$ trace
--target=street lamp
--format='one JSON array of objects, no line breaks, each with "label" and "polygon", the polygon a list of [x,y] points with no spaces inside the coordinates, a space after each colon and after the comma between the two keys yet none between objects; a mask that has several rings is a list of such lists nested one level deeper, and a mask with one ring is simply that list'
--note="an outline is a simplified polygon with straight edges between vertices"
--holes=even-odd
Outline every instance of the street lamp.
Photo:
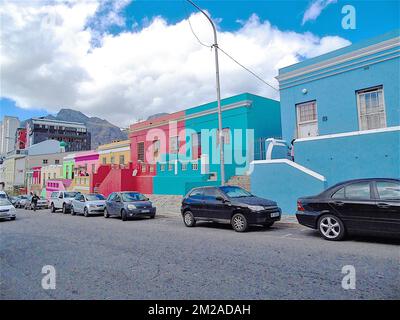
[{"label": "street lamp", "polygon": [[218,138],[220,149],[220,161],[221,181],[221,185],[225,184],[224,156],[224,145],[222,127],[222,112],[221,107],[220,86],[219,71],[218,52],[217,33],[216,28],[211,18],[198,6],[191,0],[186,0],[203,14],[208,20],[212,26],[213,30],[214,38],[214,44],[211,46],[214,47],[215,53],[216,80],[217,101],[218,109]]}]

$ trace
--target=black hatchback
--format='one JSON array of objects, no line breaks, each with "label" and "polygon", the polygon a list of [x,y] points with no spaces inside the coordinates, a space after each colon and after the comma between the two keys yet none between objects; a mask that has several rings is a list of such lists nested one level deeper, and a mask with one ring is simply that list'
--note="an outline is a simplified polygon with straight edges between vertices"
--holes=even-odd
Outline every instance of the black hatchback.
[{"label": "black hatchback", "polygon": [[373,179],[364,179],[352,180],[337,184],[316,196],[299,198],[297,204],[297,211],[296,216],[299,223],[311,228],[318,229],[321,235],[328,240],[340,240],[344,238],[347,233],[361,233],[371,235],[375,235],[400,236],[400,179],[391,179],[375,178]]},{"label": "black hatchback", "polygon": [[225,223],[230,223],[235,231],[239,232],[243,232],[247,230],[249,225],[262,225],[266,227],[272,226],[275,221],[279,221],[281,216],[281,210],[274,201],[269,200],[257,197],[237,186],[223,186],[219,187],[201,187],[193,189],[183,198],[181,210],[184,223],[187,227],[191,227],[195,226],[197,221],[207,221]]}]

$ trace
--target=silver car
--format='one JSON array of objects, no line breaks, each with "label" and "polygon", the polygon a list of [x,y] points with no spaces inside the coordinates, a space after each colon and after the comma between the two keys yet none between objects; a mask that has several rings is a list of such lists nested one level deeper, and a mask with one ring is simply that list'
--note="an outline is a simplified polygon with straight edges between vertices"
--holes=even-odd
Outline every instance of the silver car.
[{"label": "silver car", "polygon": [[104,196],[100,194],[77,194],[71,202],[71,215],[82,214],[86,217],[92,214],[100,214],[104,213],[105,205],[105,200],[106,200]]},{"label": "silver car", "polygon": [[0,219],[6,219],[15,220],[16,218],[16,210],[15,208],[8,199],[2,198],[0,198]]}]

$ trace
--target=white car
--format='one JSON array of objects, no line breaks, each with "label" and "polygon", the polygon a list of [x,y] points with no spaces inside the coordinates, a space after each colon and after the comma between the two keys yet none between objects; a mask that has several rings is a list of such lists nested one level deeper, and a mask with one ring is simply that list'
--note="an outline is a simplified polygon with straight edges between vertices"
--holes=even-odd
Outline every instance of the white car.
[{"label": "white car", "polygon": [[8,199],[4,198],[0,198],[0,219],[6,219],[15,220],[16,218],[16,210],[15,208]]},{"label": "white car", "polygon": [[104,213],[105,205],[105,200],[106,200],[104,196],[100,194],[79,194],[71,201],[71,215],[82,214],[87,217],[91,214],[95,214]]},{"label": "white car", "polygon": [[8,197],[6,193],[4,191],[0,191],[0,199],[8,199]]},{"label": "white car", "polygon": [[57,192],[52,192],[51,196],[49,200],[50,204],[51,211],[53,214],[56,210],[61,209],[64,214],[69,212],[71,207],[71,202],[75,197],[78,193],[79,192],[59,191],[55,191]]}]

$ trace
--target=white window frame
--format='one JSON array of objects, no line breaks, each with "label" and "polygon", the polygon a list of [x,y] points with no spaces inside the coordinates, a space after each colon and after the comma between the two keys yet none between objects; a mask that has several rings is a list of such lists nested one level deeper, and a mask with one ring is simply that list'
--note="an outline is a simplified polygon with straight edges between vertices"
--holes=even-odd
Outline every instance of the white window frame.
[{"label": "white window frame", "polygon": [[[358,90],[356,92],[357,107],[358,119],[359,127],[359,131],[371,130],[376,129],[386,128],[387,126],[386,109],[385,103],[383,85],[379,86]],[[382,99],[383,111],[380,111],[366,114],[362,116],[361,113],[361,96],[362,96],[368,93],[374,92],[378,92],[380,91]],[[383,114],[383,119],[384,125],[383,127],[375,128],[367,128],[369,127],[363,128],[363,126],[362,117],[366,117],[368,116],[375,115],[377,114]],[[366,122],[367,127],[368,126],[368,122]]]},{"label": "white window frame", "polygon": [[[312,100],[310,101],[299,103],[295,105],[296,117],[296,134],[297,138],[305,138],[299,136],[300,128],[301,125],[315,123],[317,127],[317,136],[319,135],[318,132],[319,132],[318,119],[318,111],[317,104],[316,100]],[[310,104],[313,103],[315,107],[315,120],[302,121],[301,123],[300,119],[300,112],[299,107],[301,107],[301,106]]]}]

